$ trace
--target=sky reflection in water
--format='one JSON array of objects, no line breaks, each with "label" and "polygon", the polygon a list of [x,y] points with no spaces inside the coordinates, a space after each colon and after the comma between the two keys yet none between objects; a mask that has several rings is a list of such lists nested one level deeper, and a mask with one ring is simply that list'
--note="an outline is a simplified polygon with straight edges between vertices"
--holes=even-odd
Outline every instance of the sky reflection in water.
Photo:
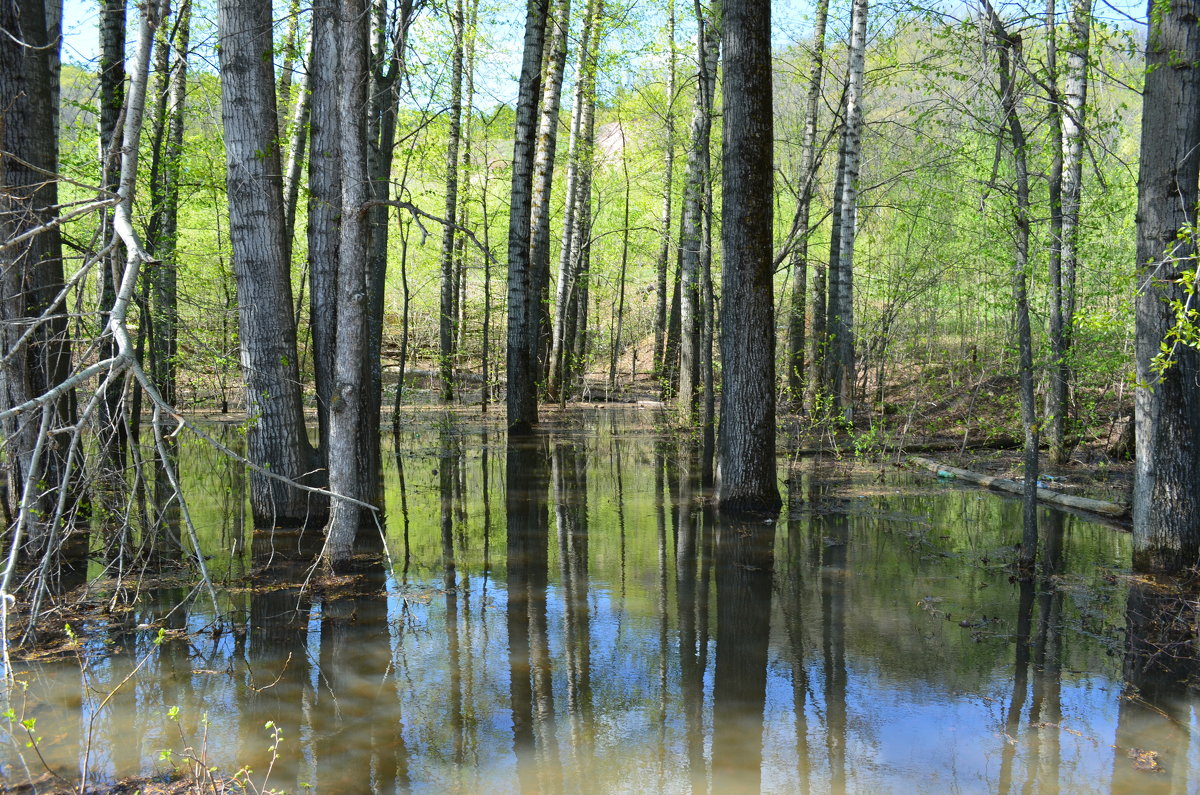
[{"label": "sky reflection in water", "polygon": [[[163,620],[165,608],[140,606],[82,650],[87,666],[62,661],[26,667],[25,716],[36,716],[41,751],[54,769],[78,777],[90,729],[89,775],[102,780],[169,769],[163,748],[179,763],[185,748],[226,772],[249,766],[252,780],[288,791],[743,791],[1194,792],[1200,785],[1195,701],[1180,681],[1194,672],[1194,614],[1184,605],[1104,574],[1129,560],[1125,533],[1058,513],[1041,514],[1050,573],[1026,584],[1011,582],[1003,564],[1019,534],[1019,503],[917,476],[890,473],[881,485],[840,465],[806,460],[782,472],[787,507],[775,524],[722,523],[708,508],[687,453],[638,425],[637,414],[600,411],[579,427],[509,448],[503,435],[459,418],[405,433],[401,459],[388,462],[386,502],[391,569],[381,564],[356,583],[323,594],[232,588],[224,597],[234,617],[217,623],[203,599]],[[241,518],[245,479],[204,449],[184,450],[194,508],[223,577],[244,574],[268,560],[279,571],[305,542],[289,535],[250,534]],[[40,769],[20,736],[1,751],[7,781],[23,781],[20,756],[36,775]],[[99,702],[148,654],[143,668],[97,713]],[[156,630],[135,627],[158,620],[173,632],[156,648]],[[283,732],[272,767],[267,720]]]}]

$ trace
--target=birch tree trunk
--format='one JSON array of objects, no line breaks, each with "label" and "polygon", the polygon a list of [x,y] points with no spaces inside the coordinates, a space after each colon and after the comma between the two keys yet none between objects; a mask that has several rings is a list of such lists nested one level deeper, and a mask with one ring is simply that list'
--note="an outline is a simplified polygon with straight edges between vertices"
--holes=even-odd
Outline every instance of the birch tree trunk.
[{"label": "birch tree trunk", "polygon": [[722,44],[725,60],[723,91],[723,189],[721,358],[724,366],[717,483],[718,506],[723,513],[776,513],[782,505],[776,481],[775,440],[775,344],[772,253],[773,188],[773,112],[769,0],[735,0],[725,4]]},{"label": "birch tree trunk", "polygon": [[[100,25],[101,51],[99,99],[99,133],[101,168],[101,183],[107,191],[116,192],[119,185],[119,165],[121,134],[119,127],[124,103],[126,30],[126,0],[104,0],[101,10]],[[99,445],[105,471],[102,478],[104,492],[119,492],[122,488],[126,441],[121,401],[122,391],[113,384],[106,392],[100,404]],[[108,326],[116,288],[125,259],[121,246],[117,244],[100,263],[99,308],[99,325],[102,329]],[[100,356],[111,359],[116,352],[116,344],[111,334],[100,341]],[[107,242],[114,238],[111,213],[107,211],[101,238]]]},{"label": "birch tree trunk", "polygon": [[[1185,344],[1171,344],[1166,335],[1177,324],[1171,301],[1194,305],[1195,298],[1178,274],[1194,268],[1195,242],[1178,238],[1181,230],[1195,225],[1200,163],[1200,29],[1200,2],[1180,0],[1164,7],[1151,6],[1143,105],[1137,225],[1136,355],[1137,359],[1136,438],[1133,502],[1134,568],[1140,571],[1176,571],[1196,564],[1200,550],[1200,416],[1200,351]],[[1154,365],[1165,341],[1169,347],[1170,366],[1162,371]]]},{"label": "birch tree trunk", "polygon": [[530,262],[530,233],[533,163],[535,155],[537,110],[541,84],[541,65],[545,35],[548,0],[528,0],[522,65],[519,87],[513,149],[508,252],[508,325],[507,366],[508,388],[506,400],[508,430],[510,434],[527,434],[537,422],[537,362],[531,351],[536,351],[538,328],[529,318],[537,316],[538,293],[532,277]]},{"label": "birch tree trunk", "polygon": [[544,79],[537,135],[537,148],[534,165],[530,253],[532,280],[537,296],[534,314],[528,321],[537,331],[532,340],[535,347],[529,352],[532,359],[539,364],[539,373],[549,354],[549,341],[541,330],[552,325],[549,321],[549,288],[551,237],[550,227],[551,211],[550,205],[561,103],[561,93],[566,59],[570,18],[570,0],[555,0],[545,47]]},{"label": "birch tree trunk", "polygon": [[812,70],[809,76],[805,121],[801,145],[801,159],[797,176],[800,187],[797,211],[797,229],[801,232],[792,256],[793,282],[792,306],[789,318],[787,372],[789,399],[797,409],[805,398],[805,341],[807,277],[808,271],[808,228],[818,162],[816,155],[816,129],[820,98],[824,80],[825,33],[828,15],[828,0],[819,0],[814,21]]},{"label": "birch tree trunk", "polygon": [[562,391],[566,386],[564,379],[564,357],[568,355],[574,336],[568,329],[586,235],[586,207],[590,199],[590,174],[592,163],[592,148],[588,130],[594,121],[595,99],[595,40],[601,0],[589,0],[585,13],[577,57],[578,71],[575,87],[568,153],[568,164],[564,202],[562,244],[560,253],[547,394],[553,400],[563,398]]},{"label": "birch tree trunk", "polygon": [[835,363],[833,386],[838,405],[845,420],[852,423],[855,376],[855,352],[853,310],[853,292],[854,248],[856,229],[863,114],[861,106],[865,73],[865,53],[868,0],[854,0],[852,8],[851,36],[848,57],[848,70],[845,126],[843,132],[843,168],[838,262],[837,311],[834,331]]},{"label": "birch tree trunk", "polygon": [[[221,0],[218,5],[219,58],[223,78],[222,113],[225,135],[230,228],[238,293],[241,358],[246,390],[246,409],[251,422],[247,438],[249,460],[275,473],[296,480],[309,480],[316,456],[306,436],[300,393],[289,264],[287,260],[278,145],[270,5]],[[300,523],[324,511],[311,503],[309,494],[255,472],[251,477],[251,503],[256,523],[264,525]]]},{"label": "birch tree trunk", "polygon": [[1061,315],[1060,334],[1053,340],[1056,370],[1052,375],[1052,395],[1050,433],[1050,461],[1059,465],[1066,462],[1068,452],[1065,439],[1070,415],[1069,400],[1072,376],[1070,362],[1074,318],[1076,273],[1079,250],[1078,234],[1083,166],[1083,141],[1085,110],[1087,102],[1087,77],[1091,19],[1091,0],[1075,0],[1072,4],[1066,47],[1066,70],[1062,126],[1061,259],[1060,299],[1056,304]]}]

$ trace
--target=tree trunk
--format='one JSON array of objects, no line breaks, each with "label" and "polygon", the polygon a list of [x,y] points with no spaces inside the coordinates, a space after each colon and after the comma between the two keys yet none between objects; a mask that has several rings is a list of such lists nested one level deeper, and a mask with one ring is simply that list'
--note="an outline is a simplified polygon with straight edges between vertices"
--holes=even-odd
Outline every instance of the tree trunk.
[{"label": "tree trunk", "polygon": [[[1180,231],[1194,226],[1200,153],[1200,49],[1200,1],[1182,0],[1165,7],[1152,6],[1144,90],[1137,224],[1136,356],[1137,360],[1135,480],[1133,494],[1134,567],[1140,571],[1173,571],[1195,565],[1200,551],[1200,417],[1200,352],[1190,345],[1173,343],[1168,335],[1178,322],[1172,303],[1195,301],[1179,272],[1194,269],[1195,240],[1179,238]],[[1161,369],[1162,345],[1169,345],[1169,368]]]},{"label": "tree trunk", "polygon": [[1049,444],[1050,463],[1058,465],[1065,463],[1066,457],[1065,443],[1067,396],[1068,387],[1065,378],[1063,309],[1064,305],[1062,270],[1062,240],[1063,230],[1062,197],[1064,165],[1063,158],[1064,143],[1062,98],[1059,92],[1058,76],[1056,0],[1047,0],[1045,13],[1048,135],[1051,158],[1050,170],[1048,175],[1049,225],[1048,273],[1049,285],[1049,336],[1052,358],[1048,368],[1049,382],[1046,392],[1045,421]]},{"label": "tree trunk", "polygon": [[688,153],[683,200],[683,233],[681,237],[680,312],[680,339],[679,386],[675,399],[681,422],[691,425],[696,420],[700,370],[700,351],[702,318],[700,314],[700,261],[702,257],[706,167],[709,159],[712,95],[715,90],[716,70],[719,57],[721,18],[720,0],[713,0],[708,20],[697,17],[697,88],[691,123],[691,141]]},{"label": "tree trunk", "polygon": [[574,335],[568,333],[570,307],[576,295],[576,282],[582,261],[587,232],[585,215],[590,201],[590,176],[592,165],[592,147],[589,131],[594,122],[595,100],[595,53],[601,0],[589,0],[584,19],[577,58],[580,72],[576,82],[569,145],[562,241],[559,264],[557,290],[547,393],[551,399],[566,398],[562,393],[566,388],[564,360],[569,354]]},{"label": "tree trunk", "polygon": [[308,138],[311,103],[310,76],[312,68],[312,38],[310,33],[303,71],[292,114],[290,126],[288,154],[285,168],[283,186],[285,218],[285,238],[289,247],[289,262],[291,249],[294,243],[295,216],[298,199],[301,171],[304,161]]},{"label": "tree trunk", "polygon": [[570,0],[555,0],[548,38],[545,43],[545,73],[537,135],[537,148],[534,166],[530,253],[532,280],[537,296],[536,304],[532,308],[534,314],[528,321],[538,332],[530,339],[534,347],[530,352],[533,361],[539,363],[539,373],[549,354],[549,339],[543,339],[542,327],[551,327],[549,320],[549,286],[551,241],[550,234],[552,181],[560,116],[561,94],[569,34]]},{"label": "tree trunk", "polygon": [[[58,204],[57,181],[44,175],[58,171],[56,70],[58,66],[60,30],[47,28],[53,17],[53,3],[0,1],[0,26],[5,32],[0,49],[0,106],[4,121],[0,126],[0,238],[6,241],[50,221]],[[72,356],[67,336],[67,315],[54,301],[64,285],[60,229],[55,227],[35,235],[25,243],[0,250],[0,357],[0,409],[7,409],[50,390],[66,378]],[[53,426],[74,424],[74,390],[57,399],[53,413],[39,417],[36,411],[6,420],[0,427],[7,487],[6,518],[13,515],[29,479],[34,504],[28,506],[48,517],[54,509],[48,498],[55,488],[65,487],[65,455],[53,444],[35,461],[40,419],[47,419]],[[48,542],[48,523],[38,520],[29,529],[25,550],[39,554]],[[42,314],[48,318],[24,343],[19,340]]]},{"label": "tree trunk", "polygon": [[508,252],[508,272],[507,425],[510,433],[528,433],[537,422],[537,356],[531,356],[537,345],[538,326],[528,319],[538,316],[536,306],[540,297],[533,281],[530,264],[530,234],[532,175],[535,152],[536,121],[548,0],[528,0],[522,67],[520,77],[513,150]]},{"label": "tree trunk", "polygon": [[[122,134],[119,127],[124,103],[126,28],[126,0],[104,0],[101,11],[100,28],[101,47],[99,113],[101,183],[107,191],[116,192],[119,186],[120,148]],[[126,442],[124,421],[122,417],[122,391],[117,383],[109,385],[101,401],[98,440],[104,471],[101,476],[102,488],[117,500],[122,489]],[[116,283],[120,276],[125,260],[121,246],[116,244],[100,263],[99,327],[107,328],[115,299]],[[101,358],[112,358],[116,351],[116,343],[111,334],[100,341]],[[102,230],[102,239],[106,242],[115,238],[110,210]]]},{"label": "tree trunk", "polygon": [[793,288],[791,313],[789,317],[787,373],[789,398],[794,408],[801,407],[805,391],[805,342],[807,277],[808,271],[808,244],[810,212],[818,162],[816,155],[816,130],[820,98],[824,80],[825,31],[828,17],[828,0],[818,0],[813,35],[813,65],[809,77],[805,121],[801,145],[801,159],[797,176],[800,187],[796,227],[800,235],[793,253]]},{"label": "tree trunk", "polygon": [[776,513],[782,505],[776,481],[775,440],[775,341],[772,252],[773,188],[773,114],[769,0],[736,0],[726,5],[722,43],[725,55],[723,133],[723,223],[721,355],[724,368],[717,496],[722,513]]},{"label": "tree trunk", "polygon": [[674,106],[676,89],[675,0],[668,0],[667,14],[668,72],[666,91],[666,107],[664,120],[665,152],[662,199],[661,238],[657,267],[656,305],[652,378],[660,379],[664,371],[664,349],[667,319],[667,277],[671,251],[671,239],[675,125]]},{"label": "tree trunk", "polygon": [[367,50],[369,11],[367,0],[338,0],[337,13],[339,54],[337,87],[339,154],[342,164],[337,286],[338,322],[335,337],[334,384],[330,408],[328,449],[326,454],[330,489],[334,496],[326,531],[325,560],[334,571],[346,567],[352,556],[354,539],[363,520],[362,507],[338,497],[368,500],[375,496],[365,492],[358,468],[361,435],[372,431],[362,412],[364,350],[366,346],[367,256],[368,233],[365,215],[368,192],[366,119],[368,71]]},{"label": "tree trunk", "polygon": [[1078,238],[1083,162],[1083,136],[1087,91],[1087,76],[1091,18],[1091,0],[1073,0],[1069,24],[1069,35],[1066,47],[1066,76],[1063,111],[1061,115],[1063,145],[1061,207],[1061,260],[1060,299],[1057,303],[1061,317],[1061,328],[1054,351],[1057,371],[1052,377],[1055,405],[1051,405],[1052,421],[1050,427],[1050,461],[1056,464],[1065,463],[1067,458],[1066,433],[1070,416],[1071,354],[1075,298],[1075,277],[1078,254]]},{"label": "tree trunk", "polygon": [[308,170],[308,219],[307,232],[310,290],[309,307],[319,434],[322,455],[326,457],[335,359],[334,349],[337,325],[338,228],[341,199],[341,165],[338,129],[338,48],[335,5],[336,0],[315,0],[313,7],[312,46],[309,74],[311,113],[310,127],[311,147]]},{"label": "tree trunk", "polygon": [[[387,0],[376,0],[376,24],[375,49],[371,65],[370,107],[367,126],[368,142],[368,171],[371,200],[383,202],[390,199],[398,104],[398,88],[404,69],[404,59],[409,31],[413,20],[413,0],[399,0],[394,7],[392,20],[387,25]],[[364,432],[360,437],[359,470],[365,493],[377,501],[381,485],[381,459],[379,426],[383,393],[382,350],[385,280],[388,260],[389,210],[388,205],[378,204],[368,210],[369,246],[367,265],[367,318],[362,397]],[[385,28],[394,32],[390,43],[383,34]],[[409,309],[405,292],[405,313]]]},{"label": "tree trunk", "polygon": [[1017,318],[1021,414],[1024,433],[1024,493],[1023,534],[1018,559],[1019,567],[1030,571],[1036,561],[1038,538],[1037,522],[1038,432],[1035,401],[1032,344],[1027,289],[1029,261],[1030,211],[1027,142],[1019,114],[1019,104],[1014,81],[1022,62],[1020,38],[1009,33],[989,3],[987,9],[999,48],[999,78],[1002,107],[1008,128],[1016,179],[1015,194],[1015,259],[1012,274],[1012,286]]},{"label": "tree trunk", "polygon": [[[249,460],[275,474],[295,480],[308,480],[315,456],[305,431],[300,392],[290,273],[284,229],[279,153],[276,141],[275,83],[273,78],[271,5],[249,4],[231,0],[220,0],[218,7],[219,53],[223,79],[222,114],[225,134],[230,230],[238,295],[241,359],[246,388],[246,409],[252,422],[248,434]],[[265,525],[299,523],[322,512],[305,492],[257,472],[252,475],[251,503],[256,523]]]},{"label": "tree trunk", "polygon": [[861,142],[863,121],[861,105],[865,71],[865,53],[868,0],[854,0],[852,8],[851,37],[849,46],[845,125],[843,129],[842,189],[838,260],[837,311],[834,333],[834,379],[831,385],[844,420],[852,423],[855,377],[855,353],[853,311],[853,262],[857,215],[858,185],[861,156]]},{"label": "tree trunk", "polygon": [[443,403],[453,401],[453,378],[457,312],[456,287],[457,275],[454,267],[455,231],[454,222],[457,217],[458,201],[458,176],[462,107],[463,25],[463,11],[462,0],[456,0],[451,15],[453,50],[451,57],[451,96],[449,110],[449,128],[445,162],[446,166],[444,223],[442,239],[439,328],[439,371],[441,386],[440,396]]}]

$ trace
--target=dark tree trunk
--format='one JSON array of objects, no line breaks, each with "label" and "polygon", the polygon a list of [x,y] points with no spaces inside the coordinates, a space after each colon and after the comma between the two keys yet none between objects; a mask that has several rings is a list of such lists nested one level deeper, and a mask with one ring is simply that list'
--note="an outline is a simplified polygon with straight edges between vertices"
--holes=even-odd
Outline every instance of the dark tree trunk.
[{"label": "dark tree trunk", "polygon": [[456,286],[457,276],[454,266],[454,254],[456,231],[453,224],[458,208],[458,176],[462,107],[463,23],[462,0],[456,0],[451,15],[454,42],[452,56],[450,105],[448,110],[449,128],[445,162],[446,166],[444,224],[442,237],[439,330],[439,367],[441,401],[448,403],[453,400],[454,388],[453,379],[458,302]]},{"label": "dark tree trunk", "polygon": [[[47,30],[48,17],[46,3],[0,0],[0,56],[0,201],[0,238],[6,241],[50,221],[58,203],[57,182],[44,174],[58,172],[56,80],[59,30]],[[62,249],[59,228],[52,228],[0,252],[0,351],[0,409],[8,409],[45,392],[65,379],[70,365],[66,315],[54,302],[63,285]],[[65,456],[50,444],[37,462],[32,459],[42,418],[37,411],[9,418],[0,426],[7,491],[6,518],[15,514],[27,480],[32,478],[30,514],[50,516],[54,506],[47,499],[56,487],[64,487]],[[58,399],[51,415],[44,417],[53,425],[73,422],[73,391]],[[29,527],[27,551],[41,552],[48,539],[46,522],[36,521]],[[42,314],[49,318],[25,342],[18,341]]]},{"label": "dark tree trunk", "polygon": [[[1200,549],[1200,392],[1200,351],[1185,344],[1172,344],[1167,335],[1177,322],[1171,302],[1191,299],[1178,273],[1195,269],[1195,242],[1178,239],[1180,231],[1195,224],[1200,143],[1200,37],[1200,1],[1180,0],[1165,8],[1150,4],[1151,21],[1144,92],[1137,231],[1136,354],[1137,362],[1135,478],[1133,496],[1134,566],[1140,571],[1173,571],[1196,564]],[[1156,367],[1164,342],[1170,347],[1168,369]]]},{"label": "dark tree trunk", "polygon": [[531,353],[537,349],[538,325],[529,319],[538,316],[536,304],[541,300],[530,267],[530,234],[532,181],[538,101],[541,83],[541,63],[545,34],[548,0],[528,0],[522,68],[520,79],[514,138],[508,248],[508,277],[507,422],[510,433],[528,433],[537,422],[537,360]]},{"label": "dark tree trunk", "polygon": [[[362,435],[377,430],[377,419],[373,430],[361,410],[367,326],[367,244],[366,205],[368,194],[366,119],[368,71],[367,49],[369,6],[366,0],[338,0],[337,12],[339,54],[337,83],[339,150],[342,166],[337,286],[337,314],[339,318],[335,336],[335,365],[329,424],[329,441],[326,455],[331,493],[364,501],[372,499],[359,475],[359,455]],[[331,507],[324,556],[334,571],[350,563],[355,537],[365,517],[360,506],[335,496]]]},{"label": "dark tree trunk", "polygon": [[[316,458],[305,431],[300,392],[290,273],[285,240],[279,153],[277,146],[271,5],[220,0],[218,7],[219,53],[223,79],[222,112],[225,134],[230,231],[238,293],[241,357],[246,389],[246,410],[252,421],[248,434],[249,460],[275,474],[296,480],[306,480]],[[313,503],[310,494],[257,472],[252,475],[251,502],[256,524],[297,523],[324,511]]]},{"label": "dark tree trunk", "polygon": [[718,499],[721,512],[777,512],[782,505],[776,481],[775,440],[775,342],[772,253],[773,185],[773,115],[769,0],[739,0],[726,4],[722,42],[725,57],[723,134],[724,154],[721,356],[724,368],[722,404],[719,437]]},{"label": "dark tree trunk", "polygon": [[680,310],[680,351],[676,403],[681,422],[692,425],[697,418],[700,372],[702,318],[701,295],[701,264],[704,242],[704,210],[708,169],[712,103],[720,45],[721,10],[719,1],[712,4],[707,21],[702,16],[697,19],[697,88],[691,123],[691,140],[688,152],[683,201],[683,233],[681,237]]},{"label": "dark tree trunk", "polygon": [[321,453],[325,457],[329,430],[329,417],[335,361],[334,347],[337,325],[337,302],[338,230],[341,196],[341,165],[338,129],[338,49],[335,5],[337,0],[315,0],[313,7],[312,35],[312,52],[308,79],[311,96],[310,147],[308,174],[308,268],[311,287],[309,302],[314,374]]},{"label": "dark tree trunk", "polygon": [[1023,532],[1018,561],[1021,569],[1031,569],[1036,559],[1038,539],[1037,520],[1037,492],[1039,436],[1035,404],[1032,341],[1027,290],[1029,262],[1030,214],[1029,181],[1027,158],[1027,143],[1019,112],[1019,104],[1014,83],[1017,71],[1022,63],[1020,38],[1009,33],[991,6],[987,5],[993,31],[999,50],[999,86],[1012,154],[1015,177],[1015,257],[1012,275],[1012,286],[1017,318],[1021,416],[1024,433]]}]

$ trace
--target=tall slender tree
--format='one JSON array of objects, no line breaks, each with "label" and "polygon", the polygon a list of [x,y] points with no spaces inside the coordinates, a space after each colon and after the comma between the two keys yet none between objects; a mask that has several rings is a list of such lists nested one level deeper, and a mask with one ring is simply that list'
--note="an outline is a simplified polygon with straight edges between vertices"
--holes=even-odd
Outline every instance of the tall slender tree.
[{"label": "tall slender tree", "polygon": [[338,322],[335,338],[335,362],[326,461],[333,500],[326,532],[325,558],[332,569],[342,568],[351,560],[356,534],[363,519],[361,506],[345,497],[365,502],[374,496],[364,492],[358,461],[362,435],[377,430],[363,414],[364,349],[367,345],[367,262],[368,232],[366,218],[368,191],[366,117],[368,74],[367,40],[370,16],[368,0],[337,0],[338,49],[338,139],[342,168],[337,282]]},{"label": "tall slender tree", "polygon": [[541,67],[549,0],[527,0],[527,9],[522,66],[519,85],[513,149],[508,252],[508,273],[507,422],[510,433],[528,433],[537,422],[537,361],[530,351],[536,351],[538,328],[529,318],[537,316],[536,304],[539,296],[531,271],[529,253],[533,166],[535,157],[537,108],[541,85]]},{"label": "tall slender tree", "polygon": [[590,189],[593,160],[593,139],[595,107],[596,52],[598,44],[599,17],[602,12],[602,0],[588,0],[576,60],[578,67],[572,110],[563,216],[562,244],[560,248],[557,287],[547,392],[552,399],[566,399],[565,390],[569,388],[570,352],[574,345],[579,303],[583,288],[582,272],[586,261],[590,214]]},{"label": "tall slender tree", "polygon": [[775,344],[772,251],[773,190],[773,102],[770,33],[770,0],[734,0],[725,4],[722,46],[724,53],[723,113],[722,288],[723,300],[720,339],[723,374],[722,404],[718,448],[717,498],[722,513],[776,513],[782,504],[776,480],[775,441]]},{"label": "tall slender tree", "polygon": [[988,0],[983,0],[998,53],[997,65],[1002,116],[1000,141],[1004,141],[1006,127],[1015,178],[1015,238],[1014,263],[1011,277],[1018,338],[1021,419],[1024,433],[1024,497],[1023,534],[1017,563],[1024,569],[1031,569],[1036,559],[1038,541],[1037,518],[1037,486],[1039,459],[1039,430],[1037,422],[1034,386],[1032,339],[1029,316],[1028,285],[1030,263],[1029,257],[1031,217],[1027,140],[1020,115],[1017,79],[1022,70],[1023,58],[1021,37],[1010,32]]},{"label": "tall slender tree", "polygon": [[463,0],[456,0],[450,15],[453,39],[451,61],[451,96],[448,111],[449,127],[446,152],[445,207],[441,256],[440,304],[439,323],[439,369],[441,398],[443,402],[451,402],[454,393],[453,372],[455,348],[457,308],[456,294],[457,274],[454,267],[454,257],[456,230],[454,222],[458,214],[459,151],[461,134],[464,37]]},{"label": "tall slender tree", "polygon": [[[1079,255],[1079,230],[1083,160],[1083,146],[1091,20],[1091,0],[1074,0],[1071,4],[1066,43],[1066,71],[1061,110],[1062,161],[1060,202],[1061,212],[1060,250],[1061,266],[1056,295],[1051,298],[1051,341],[1054,357],[1050,380],[1048,413],[1049,458],[1053,464],[1065,464],[1069,447],[1066,441],[1069,412],[1069,394],[1071,379],[1070,356],[1073,336],[1076,272]],[[1051,274],[1052,291],[1056,280]]]},{"label": "tall slender tree", "polygon": [[851,34],[848,53],[845,111],[841,150],[840,216],[835,216],[835,222],[839,223],[836,291],[830,290],[830,307],[837,307],[828,313],[832,320],[832,388],[843,417],[850,422],[853,418],[853,399],[855,376],[855,354],[853,308],[853,275],[863,120],[862,101],[865,76],[865,58],[868,0],[854,0],[852,7]]},{"label": "tall slender tree", "polygon": [[674,0],[667,0],[667,63],[666,104],[664,112],[664,160],[660,241],[656,272],[656,309],[654,329],[654,345],[652,373],[656,379],[662,376],[667,317],[667,277],[671,251],[671,232],[674,183],[675,131],[676,66],[677,56],[675,37],[676,17],[676,8]]},{"label": "tall slender tree", "polygon": [[558,134],[562,87],[567,54],[570,20],[570,0],[555,0],[545,44],[545,61],[534,167],[530,251],[532,282],[539,298],[532,308],[536,316],[527,320],[538,332],[529,340],[535,347],[530,353],[541,373],[549,358],[550,332],[549,293],[551,245],[551,195]]},{"label": "tall slender tree", "polygon": [[[218,4],[219,56],[223,79],[222,110],[225,138],[231,239],[238,293],[240,346],[248,417],[248,455],[251,461],[276,475],[295,480],[309,480],[316,460],[305,430],[300,394],[295,325],[284,223],[274,78],[271,5],[222,0]],[[251,477],[251,503],[256,524],[304,522],[314,511],[309,493],[257,471]]]},{"label": "tall slender tree", "polygon": [[820,99],[824,81],[825,33],[828,15],[829,0],[818,0],[813,32],[813,53],[811,71],[809,75],[800,163],[798,169],[799,194],[796,212],[795,230],[799,235],[792,255],[792,300],[788,329],[787,378],[789,397],[793,407],[799,407],[804,397],[805,389],[805,352],[806,300],[808,273],[808,237],[812,198],[814,194],[818,161],[816,150],[816,133]]},{"label": "tall slender tree", "polygon": [[721,0],[714,0],[705,16],[697,5],[697,86],[691,122],[691,135],[684,181],[682,234],[680,239],[681,257],[680,290],[680,347],[678,389],[675,397],[681,421],[691,424],[697,417],[700,376],[701,343],[703,320],[701,297],[701,263],[704,245],[704,213],[710,152],[712,97],[715,90],[721,31]]}]

